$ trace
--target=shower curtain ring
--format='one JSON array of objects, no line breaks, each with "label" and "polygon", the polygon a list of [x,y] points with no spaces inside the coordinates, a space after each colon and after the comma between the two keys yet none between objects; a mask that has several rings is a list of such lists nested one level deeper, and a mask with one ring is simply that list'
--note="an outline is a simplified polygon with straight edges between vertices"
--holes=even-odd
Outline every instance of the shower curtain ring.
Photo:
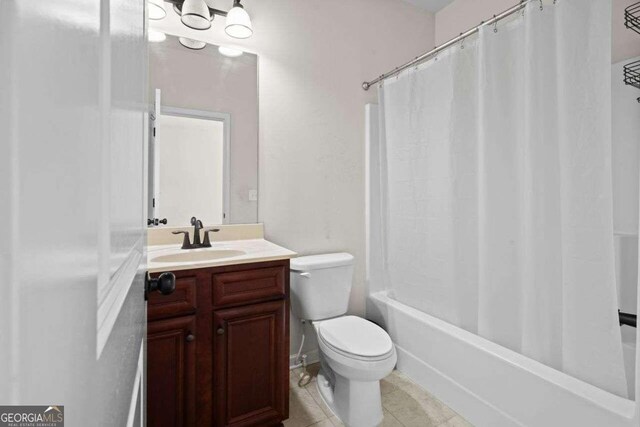
[{"label": "shower curtain ring", "polygon": [[[464,50],[465,46],[464,45],[466,37],[463,37],[461,40],[461,44],[460,49],[463,50]],[[464,33],[460,33],[460,36],[464,35],[462,34]]]},{"label": "shower curtain ring", "polygon": [[496,15],[494,15],[494,33],[498,33],[498,27],[497,29],[498,22],[496,18]]},{"label": "shower curtain ring", "polygon": [[540,2],[540,11],[543,11],[544,10],[543,1],[543,0],[538,1]]}]

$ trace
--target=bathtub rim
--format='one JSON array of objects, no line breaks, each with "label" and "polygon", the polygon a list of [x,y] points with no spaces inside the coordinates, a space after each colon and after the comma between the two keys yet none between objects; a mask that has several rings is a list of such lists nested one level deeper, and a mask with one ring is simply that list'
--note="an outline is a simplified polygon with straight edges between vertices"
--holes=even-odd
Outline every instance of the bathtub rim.
[{"label": "bathtub rim", "polygon": [[604,410],[631,421],[635,419],[638,407],[637,401],[632,400],[621,397],[544,364],[479,336],[398,301],[391,296],[389,291],[380,291],[368,294],[368,297],[397,310],[401,310],[418,321],[426,323],[441,332],[451,336],[472,346],[477,350],[496,357],[514,367],[525,371],[540,378],[544,381],[560,388],[569,393],[577,395]]}]

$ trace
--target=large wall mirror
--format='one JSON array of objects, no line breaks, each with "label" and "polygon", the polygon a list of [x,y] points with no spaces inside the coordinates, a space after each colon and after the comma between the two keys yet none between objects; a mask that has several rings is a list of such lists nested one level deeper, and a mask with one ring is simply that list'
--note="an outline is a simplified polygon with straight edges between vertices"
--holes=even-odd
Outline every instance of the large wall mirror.
[{"label": "large wall mirror", "polygon": [[234,57],[223,55],[215,45],[208,45],[198,50],[186,48],[177,37],[167,35],[163,42],[150,43],[150,93],[154,97],[149,147],[149,225],[184,226],[194,216],[207,225],[224,224],[255,223],[258,219],[258,60],[257,55],[245,53]]}]

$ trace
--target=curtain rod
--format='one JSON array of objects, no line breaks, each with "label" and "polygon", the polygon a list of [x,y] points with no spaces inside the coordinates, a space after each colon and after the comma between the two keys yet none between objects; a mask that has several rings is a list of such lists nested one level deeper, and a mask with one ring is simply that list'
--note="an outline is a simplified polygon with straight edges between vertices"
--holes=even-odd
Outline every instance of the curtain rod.
[{"label": "curtain rod", "polygon": [[437,47],[396,68],[391,71],[386,73],[371,81],[362,83],[362,88],[366,91],[373,85],[392,76],[396,75],[404,70],[425,60],[454,45],[458,42],[478,32],[480,28],[486,25],[490,25],[496,23],[501,20],[508,17],[524,8],[528,2],[528,0],[522,0],[519,4],[515,5],[485,22],[483,21],[477,26],[470,29],[456,37]]}]

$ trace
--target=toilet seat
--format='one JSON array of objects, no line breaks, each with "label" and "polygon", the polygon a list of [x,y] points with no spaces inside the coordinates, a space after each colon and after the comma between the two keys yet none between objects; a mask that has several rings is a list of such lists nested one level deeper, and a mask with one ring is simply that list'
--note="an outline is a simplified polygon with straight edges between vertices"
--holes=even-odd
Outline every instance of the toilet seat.
[{"label": "toilet seat", "polygon": [[394,347],[391,339],[387,333],[379,326],[365,319],[355,316],[344,316],[320,322],[317,326],[318,330],[318,336],[322,344],[334,352],[351,359],[373,362],[388,359],[394,352]]}]

